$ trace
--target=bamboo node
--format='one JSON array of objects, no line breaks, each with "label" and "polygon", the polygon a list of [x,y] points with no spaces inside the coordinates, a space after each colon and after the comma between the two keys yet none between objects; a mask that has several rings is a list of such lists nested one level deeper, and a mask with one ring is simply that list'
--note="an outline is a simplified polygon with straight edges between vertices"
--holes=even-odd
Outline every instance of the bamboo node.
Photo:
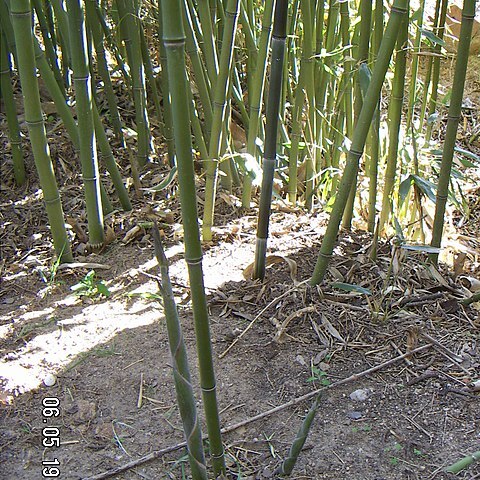
[{"label": "bamboo node", "polygon": [[86,182],[96,182],[98,180],[98,176],[88,177],[82,176],[83,181]]},{"label": "bamboo node", "polygon": [[28,127],[37,125],[41,124],[45,123],[44,122],[43,118],[39,120],[25,120],[25,124],[26,123]]},{"label": "bamboo node", "polygon": [[202,263],[203,257],[203,256],[198,257],[200,258],[189,259],[185,259],[188,266],[189,265],[198,265]]},{"label": "bamboo node", "polygon": [[56,197],[52,199],[48,199],[44,198],[44,203],[47,204],[47,205],[56,203],[60,201],[61,200],[59,195],[56,196]]},{"label": "bamboo node", "polygon": [[353,149],[350,149],[349,153],[353,156],[359,158],[361,157],[363,153],[362,151],[358,151]]},{"label": "bamboo node", "polygon": [[214,392],[216,389],[216,385],[213,385],[215,386],[209,388],[203,387],[201,387],[202,392]]},{"label": "bamboo node", "polygon": [[391,9],[391,13],[395,12],[403,15],[403,14],[407,13],[407,9],[405,8],[400,7],[393,5],[392,5]]},{"label": "bamboo node", "polygon": [[210,454],[210,456],[215,459],[219,459],[223,457],[224,455],[224,450],[222,447],[222,452],[218,454],[214,454],[212,451]]},{"label": "bamboo node", "polygon": [[31,12],[29,9],[28,11],[22,12],[17,12],[11,11],[10,14],[13,17],[22,17],[26,16],[29,17],[31,16]]}]

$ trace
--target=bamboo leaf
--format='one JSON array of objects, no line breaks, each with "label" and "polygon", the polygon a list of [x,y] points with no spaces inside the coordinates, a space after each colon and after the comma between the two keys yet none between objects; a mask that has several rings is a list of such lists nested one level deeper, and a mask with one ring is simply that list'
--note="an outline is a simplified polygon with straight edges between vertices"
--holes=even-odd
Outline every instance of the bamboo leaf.
[{"label": "bamboo leaf", "polygon": [[428,245],[412,245],[404,244],[400,246],[402,249],[412,251],[418,251],[426,253],[440,253],[441,249],[440,248],[432,247]]},{"label": "bamboo leaf", "polygon": [[445,46],[445,42],[444,40],[440,38],[432,32],[424,28],[421,28],[420,30],[423,36],[427,38],[432,45],[438,45]]},{"label": "bamboo leaf", "polygon": [[[470,151],[463,149],[459,147],[455,147],[454,151],[468,158],[477,162],[480,162],[480,156]],[[471,165],[474,166],[476,165]]]},{"label": "bamboo leaf", "polygon": [[421,191],[434,203],[436,202],[436,196],[434,191],[436,190],[436,186],[431,182],[417,175],[411,175],[412,178],[416,186],[418,186]]},{"label": "bamboo leaf", "polygon": [[151,188],[145,188],[141,190],[152,192],[157,192],[162,190],[170,186],[175,178],[176,178],[177,170],[176,164],[170,171],[168,175],[157,185]]},{"label": "bamboo leaf", "polygon": [[340,282],[334,282],[330,285],[334,288],[350,292],[354,292],[363,294],[367,295],[371,295],[372,293],[369,289],[353,284],[346,283]]},{"label": "bamboo leaf", "polygon": [[400,242],[404,242],[405,240],[404,234],[399,221],[397,217],[395,215],[394,220],[394,221],[396,236]]},{"label": "bamboo leaf", "polygon": [[366,63],[361,63],[359,68],[358,75],[362,96],[364,97],[368,88],[370,84],[371,78],[371,71]]},{"label": "bamboo leaf", "polygon": [[410,190],[412,183],[412,175],[408,175],[401,183],[399,187],[399,191],[400,205],[404,205],[403,204]]}]

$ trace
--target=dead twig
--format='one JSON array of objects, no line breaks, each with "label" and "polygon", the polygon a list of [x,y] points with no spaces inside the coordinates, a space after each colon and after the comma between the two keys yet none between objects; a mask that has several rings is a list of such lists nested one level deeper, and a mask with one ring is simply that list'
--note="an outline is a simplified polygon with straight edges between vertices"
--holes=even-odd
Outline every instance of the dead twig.
[{"label": "dead twig", "polygon": [[[220,431],[223,434],[229,433],[248,424],[252,423],[292,406],[294,406],[320,394],[321,392],[332,389],[347,384],[378,371],[403,360],[408,356],[422,352],[432,347],[432,344],[426,344],[415,349],[386,361],[380,364],[358,373],[356,373],[344,379],[323,387],[291,400],[283,404],[233,425],[227,426]],[[102,473],[88,477],[85,477],[81,480],[103,480],[155,459],[157,459],[168,453],[178,450],[186,446],[186,441],[160,450],[154,451],[147,455]],[[204,439],[209,438],[205,434]]]},{"label": "dead twig", "polygon": [[291,289],[288,290],[278,297],[277,297],[272,301],[258,313],[248,325],[235,339],[227,348],[226,350],[222,352],[219,356],[220,359],[224,357],[236,344],[252,327],[257,320],[261,317],[261,315],[273,305],[274,305],[283,298],[292,292],[296,290],[302,285],[306,284],[310,280],[306,280],[301,282]]}]

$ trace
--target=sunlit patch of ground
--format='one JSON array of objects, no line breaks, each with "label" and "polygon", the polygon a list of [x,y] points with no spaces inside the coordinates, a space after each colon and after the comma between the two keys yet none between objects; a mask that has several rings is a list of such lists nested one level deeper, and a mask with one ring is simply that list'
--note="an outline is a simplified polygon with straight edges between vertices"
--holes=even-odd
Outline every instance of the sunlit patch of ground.
[{"label": "sunlit patch of ground", "polygon": [[[138,266],[127,270],[117,277],[104,282],[112,294],[109,299],[99,299],[86,305],[80,298],[67,291],[60,299],[54,294],[55,300],[41,309],[35,308],[35,302],[23,305],[16,305],[15,309],[0,317],[0,339],[6,339],[16,326],[24,323],[31,326],[31,334],[22,347],[3,356],[0,360],[0,377],[3,389],[10,394],[21,394],[39,387],[49,374],[56,375],[71,364],[80,356],[111,339],[122,330],[135,328],[153,323],[162,316],[162,308],[159,302],[148,300],[148,294],[158,294],[158,287],[154,278],[155,273],[156,259],[151,259]],[[253,254],[252,245],[237,242],[225,245],[224,256],[220,258],[207,253],[204,260],[205,284],[207,291],[215,289],[227,281],[238,281],[242,279],[242,270],[251,260]],[[175,261],[170,268],[170,275],[184,286],[188,284],[185,262],[181,259]],[[183,254],[183,244],[177,244],[166,251],[167,259]],[[121,288],[121,284],[141,284],[131,288]],[[18,278],[14,275],[7,280],[14,282]],[[178,297],[176,301],[181,302],[186,299]]]}]

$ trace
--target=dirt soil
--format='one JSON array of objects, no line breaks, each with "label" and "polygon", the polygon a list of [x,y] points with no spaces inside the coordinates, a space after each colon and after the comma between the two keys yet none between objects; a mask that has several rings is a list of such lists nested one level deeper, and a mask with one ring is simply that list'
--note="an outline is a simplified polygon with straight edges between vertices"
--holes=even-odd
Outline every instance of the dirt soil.
[{"label": "dirt soil", "polygon": [[[217,230],[216,242],[206,249],[204,261],[222,425],[226,428],[296,399],[328,384],[314,423],[292,478],[415,479],[446,479],[445,466],[480,448],[480,419],[479,396],[470,386],[480,378],[479,309],[458,303],[467,293],[459,279],[479,275],[478,257],[468,256],[455,275],[443,268],[440,273],[429,270],[424,253],[381,245],[376,263],[369,260],[371,238],[361,232],[342,235],[327,279],[369,288],[371,296],[330,287],[313,288],[299,282],[311,275],[327,217],[320,213],[306,215],[277,208],[272,217],[270,252],[273,262],[263,283],[243,279],[242,271],[253,259],[255,213],[241,217],[232,196],[222,195],[218,219],[227,226]],[[62,479],[89,479],[157,451],[181,444],[183,437],[171,374],[166,329],[160,304],[152,296],[158,289],[153,275],[157,274],[151,238],[146,229],[129,245],[117,240],[102,253],[84,259],[108,268],[95,270],[111,292],[108,299],[73,296],[70,287],[82,279],[89,268],[62,268],[50,280],[41,225],[36,238],[12,220],[12,213],[23,214],[20,206],[3,210],[7,231],[15,223],[18,235],[7,237],[13,242],[32,240],[27,251],[3,249],[15,259],[4,264],[1,298],[2,397],[0,470],[3,478],[40,479],[43,460],[59,459]],[[268,478],[285,455],[314,397],[229,431],[224,437],[230,478]],[[179,231],[175,223],[166,226],[164,232],[198,400],[201,407],[196,370],[195,338]],[[113,476],[119,479],[150,478],[181,478],[187,466],[184,449],[179,448]],[[430,348],[337,388],[337,382],[378,365],[422,344]],[[61,441],[59,448],[42,448],[42,428],[58,427]],[[59,399],[60,416],[53,418],[42,416],[42,403],[47,398]],[[458,477],[472,479],[480,475],[480,465],[474,465]],[[27,212],[35,218],[41,217],[42,203],[36,199]],[[51,373],[57,381],[50,388],[41,383]]]},{"label": "dirt soil", "polygon": [[[305,283],[313,271],[328,215],[319,211],[307,214],[276,203],[273,211],[269,243],[270,264],[264,283],[245,279],[242,272],[253,261],[257,208],[242,213],[234,194],[219,194],[214,242],[205,246],[204,264],[219,401],[229,479],[273,479],[317,393],[322,390],[318,412],[291,479],[411,480],[480,479],[480,461],[455,476],[443,470],[464,456],[480,450],[480,303],[463,304],[480,278],[479,203],[480,183],[473,179],[464,193],[471,210],[468,219],[455,210],[449,220],[449,264],[432,270],[424,252],[399,248],[392,240],[379,245],[376,261],[371,260],[372,237],[358,230],[341,234],[324,286],[312,288]],[[71,229],[77,265],[59,267],[53,262],[48,227],[31,157],[26,146],[30,182],[21,193],[12,185],[9,159],[2,163],[0,219],[2,248],[0,298],[0,476],[4,479],[39,480],[46,462],[58,460],[61,479],[190,479],[172,376],[166,327],[156,279],[158,274],[148,222],[154,219],[160,223],[188,351],[200,415],[202,409],[188,278],[183,257],[181,221],[174,188],[136,200],[133,213],[114,212],[105,219],[110,243],[101,253],[85,254],[85,223],[77,170],[69,160],[73,154],[63,133],[51,123],[52,152]],[[92,269],[110,292],[108,299],[97,295],[78,297],[70,290]],[[156,160],[142,175],[142,184],[153,186],[163,178],[167,169]],[[61,445],[44,448],[41,442],[57,436]],[[426,349],[397,360],[391,360],[423,345]],[[129,177],[127,154],[121,162],[124,176]],[[470,93],[478,92],[478,69]],[[346,283],[369,290],[347,291]],[[478,107],[466,113],[478,119]],[[0,139],[6,151],[7,141],[2,130]]]}]

